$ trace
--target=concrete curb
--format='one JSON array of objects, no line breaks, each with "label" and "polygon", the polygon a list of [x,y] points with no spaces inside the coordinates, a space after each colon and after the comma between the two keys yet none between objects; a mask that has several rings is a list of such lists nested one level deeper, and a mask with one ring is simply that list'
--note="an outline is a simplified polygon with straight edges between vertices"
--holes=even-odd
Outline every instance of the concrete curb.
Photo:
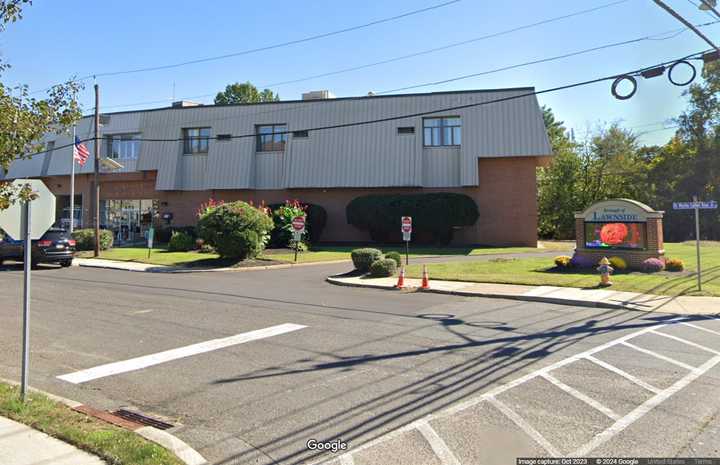
[{"label": "concrete curb", "polygon": [[285,263],[273,265],[246,267],[240,267],[234,268],[230,267],[216,268],[204,268],[194,269],[190,267],[173,267],[162,265],[152,265],[147,269],[134,269],[124,266],[122,261],[113,261],[112,265],[80,263],[74,262],[73,266],[92,268],[111,269],[116,270],[136,272],[155,273],[167,273],[171,274],[180,273],[197,273],[220,272],[239,272],[262,271],[277,269],[287,269],[291,268],[312,266],[345,263],[350,262],[350,258],[341,260],[323,261],[303,263]]},{"label": "concrete curb", "polygon": [[[208,465],[209,463],[204,457],[193,448],[183,441],[175,436],[165,431],[149,426],[144,426],[132,431],[146,439],[163,447],[176,455],[182,461],[187,465]],[[28,387],[30,391],[41,394],[57,402],[65,405],[71,409],[83,414],[93,416],[86,410],[95,410],[91,409],[84,410],[85,405],[76,401],[59,396],[32,387]],[[0,382],[16,386],[20,386],[19,382],[3,378],[0,378]],[[98,418],[104,421],[108,421],[102,418]]]},{"label": "concrete curb", "polygon": [[[640,309],[628,307],[622,304],[616,304],[598,301],[591,301],[538,296],[530,296],[519,294],[507,294],[443,290],[430,288],[430,289],[411,288],[410,287],[403,289],[410,291],[474,297],[494,298],[523,301],[544,303],[595,308],[638,310]],[[401,291],[392,286],[373,284],[361,284],[342,281],[336,276],[328,276],[325,281],[335,285],[351,287],[380,289],[390,291]]]}]

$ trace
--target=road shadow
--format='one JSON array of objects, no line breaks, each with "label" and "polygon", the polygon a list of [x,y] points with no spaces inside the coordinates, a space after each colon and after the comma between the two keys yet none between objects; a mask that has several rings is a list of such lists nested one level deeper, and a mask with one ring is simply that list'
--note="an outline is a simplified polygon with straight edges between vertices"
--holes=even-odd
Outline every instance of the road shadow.
[{"label": "road shadow", "polygon": [[[445,368],[341,410],[318,418],[317,413],[323,403],[329,403],[379,381],[374,380],[318,402],[300,407],[292,411],[266,421],[264,427],[280,422],[295,415],[306,414],[312,421],[290,432],[254,446],[275,463],[298,463],[319,458],[323,453],[310,451],[300,445],[310,437],[324,437],[340,438],[356,447],[383,435],[388,429],[395,429],[481,393],[488,388],[514,378],[549,356],[594,336],[642,329],[677,317],[673,315],[654,315],[631,313],[619,310],[600,311],[591,318],[581,318],[557,325],[542,331],[477,340],[458,332],[459,328],[474,325],[509,332],[518,329],[504,322],[490,321],[472,322],[450,315],[418,315],[420,319],[429,320],[450,333],[460,338],[462,342],[388,353],[364,353],[353,356],[338,356],[335,361],[310,364],[302,368],[280,368],[257,370],[247,374],[215,380],[212,384],[240,383],[251,380],[289,376],[312,372],[360,370],[375,363],[391,360],[405,360],[403,364],[409,367],[423,364],[420,358],[429,354],[451,354],[472,349],[473,356],[464,361],[448,364]],[[228,465],[250,459],[249,452],[235,454],[217,462],[216,465]],[[248,429],[231,436],[241,438],[254,430]],[[705,318],[688,316],[682,321],[697,321]],[[368,420],[362,413],[373,412],[373,417]],[[478,353],[477,348],[488,348]]]}]

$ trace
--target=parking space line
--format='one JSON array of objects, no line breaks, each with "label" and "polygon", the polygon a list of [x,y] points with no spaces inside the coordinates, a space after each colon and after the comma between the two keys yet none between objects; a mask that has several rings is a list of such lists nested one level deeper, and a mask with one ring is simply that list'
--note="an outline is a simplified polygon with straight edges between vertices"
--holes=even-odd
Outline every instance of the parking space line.
[{"label": "parking space line", "polygon": [[690,327],[703,331],[720,336],[720,332],[715,331],[701,326],[692,324],[687,322],[682,322],[682,324],[687,326]]},{"label": "parking space line", "polygon": [[675,365],[686,369],[687,370],[691,371],[695,369],[695,367],[658,353],[635,345],[627,342],[623,342],[622,345],[646,354]]},{"label": "parking space line", "polygon": [[305,328],[307,326],[289,323],[285,323],[224,338],[216,339],[127,360],[103,365],[59,376],[56,378],[75,384],[79,384],[96,379],[136,370],[163,363],[240,344],[283,334]]},{"label": "parking space line", "polygon": [[452,452],[444,441],[426,420],[420,420],[416,426],[416,427],[430,445],[435,454],[440,460],[443,465],[460,465],[459,461]]},{"label": "parking space line", "polygon": [[685,339],[672,335],[657,331],[651,331],[651,333],[671,339],[675,340],[682,343],[717,355],[720,355],[720,352],[717,351]]},{"label": "parking space line", "polygon": [[660,393],[652,397],[607,429],[593,438],[590,442],[575,451],[569,456],[574,457],[579,457],[586,456],[596,448],[604,443],[642,417],[658,405],[688,385],[703,374],[711,369],[720,362],[720,356],[715,356],[699,367],[694,369],[671,386]]},{"label": "parking space line", "polygon": [[614,420],[617,421],[622,417],[599,402],[583,393],[564,383],[548,373],[541,374],[541,376],[562,390],[576,398],[582,401]]},{"label": "parking space line", "polygon": [[656,394],[660,393],[661,390],[624,371],[619,368],[594,357],[590,355],[586,355],[585,359],[619,375],[640,386],[647,390]]},{"label": "parking space line", "polygon": [[561,455],[558,450],[527,422],[508,406],[494,397],[488,397],[486,400],[493,405],[504,414],[520,428],[540,445],[547,450],[548,453],[553,457],[558,457]]}]

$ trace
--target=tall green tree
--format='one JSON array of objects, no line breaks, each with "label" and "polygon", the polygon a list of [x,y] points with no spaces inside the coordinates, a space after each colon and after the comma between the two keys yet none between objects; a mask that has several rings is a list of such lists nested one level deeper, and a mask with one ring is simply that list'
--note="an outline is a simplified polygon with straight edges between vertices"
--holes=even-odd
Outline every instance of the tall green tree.
[{"label": "tall green tree", "polygon": [[[45,98],[32,98],[26,85],[11,87],[2,82],[2,73],[11,66],[0,61],[0,167],[5,174],[14,160],[40,150],[42,146],[39,142],[47,132],[65,132],[81,115],[77,100],[77,95],[80,89],[78,83],[72,81],[51,87]],[[9,24],[21,19],[23,7],[31,4],[31,0],[0,0],[0,32],[4,32]],[[5,209],[20,195],[26,195],[26,191],[15,192],[8,183],[0,183],[0,209]]]},{"label": "tall green tree", "polygon": [[541,237],[560,239],[571,238],[574,234],[574,213],[580,205],[576,190],[579,181],[578,177],[581,172],[581,160],[577,153],[577,144],[569,137],[562,121],[556,119],[551,109],[543,106],[543,115],[548,137],[554,157],[548,166],[540,168],[538,174],[538,211],[539,217],[538,228]]},{"label": "tall green tree", "polygon": [[226,87],[224,91],[217,94],[214,101],[218,105],[222,105],[246,103],[251,103],[272,102],[280,100],[279,95],[268,89],[260,91],[254,85],[249,82],[241,83],[237,82]]}]

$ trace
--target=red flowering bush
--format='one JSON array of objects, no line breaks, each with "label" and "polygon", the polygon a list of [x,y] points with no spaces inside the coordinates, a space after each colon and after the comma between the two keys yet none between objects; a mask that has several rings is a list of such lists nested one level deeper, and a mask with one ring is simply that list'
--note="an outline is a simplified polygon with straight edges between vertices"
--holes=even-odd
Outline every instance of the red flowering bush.
[{"label": "red flowering bush", "polygon": [[628,228],[625,224],[621,223],[610,223],[603,226],[600,232],[600,238],[603,243],[613,246],[618,245],[624,242],[628,234]]},{"label": "red flowering bush", "polygon": [[199,218],[197,227],[200,237],[222,257],[243,259],[256,257],[263,251],[269,239],[270,232],[274,224],[264,208],[257,208],[245,202],[235,202],[212,206],[206,209]]}]

